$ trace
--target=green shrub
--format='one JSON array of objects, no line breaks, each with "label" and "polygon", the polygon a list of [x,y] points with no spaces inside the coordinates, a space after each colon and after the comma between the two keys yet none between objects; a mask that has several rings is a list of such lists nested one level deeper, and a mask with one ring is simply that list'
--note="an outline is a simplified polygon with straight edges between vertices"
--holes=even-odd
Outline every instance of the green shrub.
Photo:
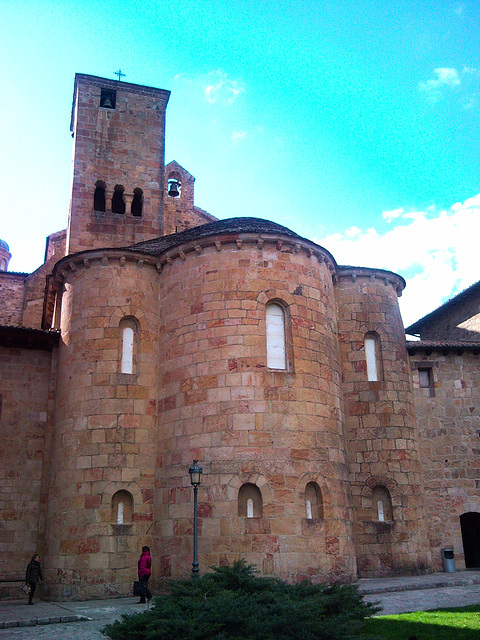
[{"label": "green shrub", "polygon": [[307,583],[288,585],[277,579],[257,577],[254,568],[242,560],[228,566],[219,567],[200,577],[193,577],[188,580],[170,582],[170,594],[156,598],[154,608],[144,613],[125,616],[104,628],[103,633],[113,640],[260,640],[355,640],[364,625],[364,620],[378,611],[373,605],[365,603],[354,585],[336,586],[314,585]]}]

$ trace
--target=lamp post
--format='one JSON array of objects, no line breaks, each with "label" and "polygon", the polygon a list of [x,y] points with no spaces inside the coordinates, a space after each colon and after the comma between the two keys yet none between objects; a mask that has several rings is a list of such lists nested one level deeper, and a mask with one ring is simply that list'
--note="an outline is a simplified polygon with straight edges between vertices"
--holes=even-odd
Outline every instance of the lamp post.
[{"label": "lamp post", "polygon": [[203,472],[202,468],[198,464],[198,460],[194,460],[192,465],[189,470],[190,480],[194,488],[194,520],[193,543],[193,555],[192,572],[193,576],[197,576],[199,572],[198,553],[198,533],[197,510],[197,499],[198,487],[201,482],[201,475]]}]

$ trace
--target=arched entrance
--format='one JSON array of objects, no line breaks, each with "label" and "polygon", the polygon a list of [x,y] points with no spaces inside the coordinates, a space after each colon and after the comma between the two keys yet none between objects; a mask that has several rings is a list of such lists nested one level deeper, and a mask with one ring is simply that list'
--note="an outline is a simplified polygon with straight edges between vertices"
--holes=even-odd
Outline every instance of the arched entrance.
[{"label": "arched entrance", "polygon": [[466,568],[480,568],[480,513],[474,512],[469,512],[461,515],[460,519]]}]

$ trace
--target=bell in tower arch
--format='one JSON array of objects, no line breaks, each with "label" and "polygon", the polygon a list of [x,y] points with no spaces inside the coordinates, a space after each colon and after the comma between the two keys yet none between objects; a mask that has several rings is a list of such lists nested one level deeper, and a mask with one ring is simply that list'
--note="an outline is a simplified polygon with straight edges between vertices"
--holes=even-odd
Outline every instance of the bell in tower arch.
[{"label": "bell in tower arch", "polygon": [[168,182],[168,196],[173,197],[177,197],[181,194],[180,193],[179,189],[180,185],[179,181],[175,179],[170,179]]}]

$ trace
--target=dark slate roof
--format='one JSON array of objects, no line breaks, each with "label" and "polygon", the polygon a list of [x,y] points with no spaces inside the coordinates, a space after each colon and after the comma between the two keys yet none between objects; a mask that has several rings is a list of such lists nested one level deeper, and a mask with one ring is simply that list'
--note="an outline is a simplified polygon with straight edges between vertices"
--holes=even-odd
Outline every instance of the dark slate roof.
[{"label": "dark slate roof", "polygon": [[240,218],[232,218],[213,222],[194,227],[181,232],[138,243],[124,248],[128,250],[139,251],[153,255],[159,255],[166,250],[177,245],[196,240],[201,238],[219,234],[234,234],[247,233],[270,234],[279,234],[306,242],[314,247],[319,247],[315,243],[298,235],[289,229],[276,223],[262,219],[249,217],[242,217]]},{"label": "dark slate roof", "polygon": [[420,340],[418,341],[408,341],[406,342],[408,353],[413,356],[417,352],[441,352],[446,354],[452,351],[460,352],[465,350],[472,351],[476,354],[480,354],[480,342],[462,341],[442,341]]},{"label": "dark slate roof", "polygon": [[45,330],[14,326],[0,325],[0,346],[11,348],[19,348],[45,350],[49,351],[58,344],[60,336],[60,330]]},{"label": "dark slate roof", "polygon": [[4,275],[9,276],[14,276],[27,277],[31,274],[25,272],[5,271],[1,271],[0,273],[3,277]]},{"label": "dark slate roof", "polygon": [[466,300],[480,289],[480,281],[478,281],[440,306],[439,307],[405,329],[405,333],[412,335],[419,334],[424,327],[429,325],[436,321],[445,312],[459,305],[463,304]]},{"label": "dark slate roof", "polygon": [[393,277],[399,281],[402,285],[402,289],[404,289],[406,285],[405,279],[397,273],[387,270],[374,267],[362,267],[350,265],[338,265],[338,273],[347,272],[347,275],[358,273],[363,274],[373,273],[378,274],[384,274],[383,278],[384,277]]}]

